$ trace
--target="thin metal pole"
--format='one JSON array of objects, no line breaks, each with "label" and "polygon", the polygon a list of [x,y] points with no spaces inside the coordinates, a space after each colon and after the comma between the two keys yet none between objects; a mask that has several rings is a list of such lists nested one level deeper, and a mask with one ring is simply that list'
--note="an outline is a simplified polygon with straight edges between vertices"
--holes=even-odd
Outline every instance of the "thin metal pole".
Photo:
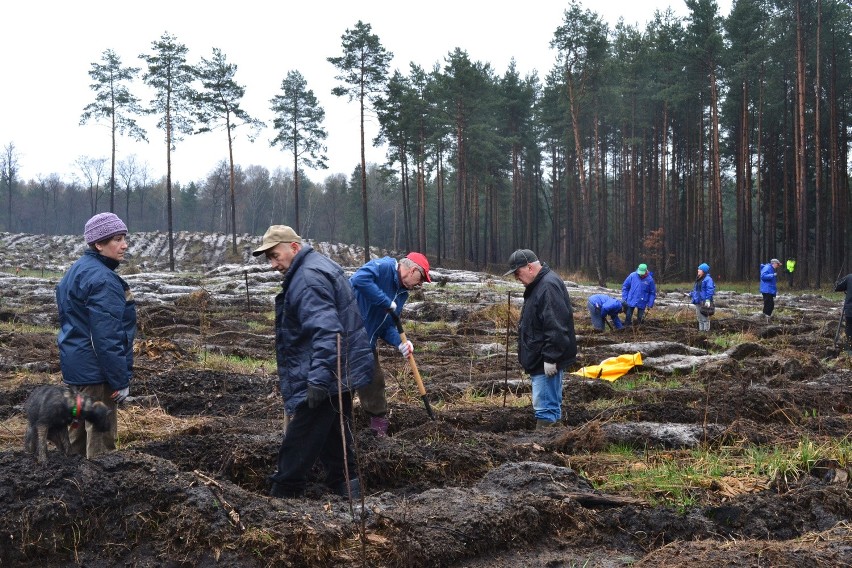
[{"label": "thin metal pole", "polygon": [[251,309],[251,305],[249,289],[248,278],[248,270],[244,271],[244,272],[246,291],[247,310],[250,311]]}]

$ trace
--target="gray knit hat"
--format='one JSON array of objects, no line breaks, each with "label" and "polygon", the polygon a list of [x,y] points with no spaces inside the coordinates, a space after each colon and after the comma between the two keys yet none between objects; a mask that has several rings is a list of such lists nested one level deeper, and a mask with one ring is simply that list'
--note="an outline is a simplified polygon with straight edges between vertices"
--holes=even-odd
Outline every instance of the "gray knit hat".
[{"label": "gray knit hat", "polygon": [[107,239],[120,234],[127,234],[128,230],[124,222],[114,213],[107,212],[97,214],[88,220],[85,225],[84,234],[85,240],[88,245]]}]

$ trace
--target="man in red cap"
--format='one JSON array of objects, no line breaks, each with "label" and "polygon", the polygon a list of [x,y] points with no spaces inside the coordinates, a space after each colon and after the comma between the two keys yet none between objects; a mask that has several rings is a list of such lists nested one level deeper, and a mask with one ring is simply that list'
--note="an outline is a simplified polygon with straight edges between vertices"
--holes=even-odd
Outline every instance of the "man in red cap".
[{"label": "man in red cap", "polygon": [[387,257],[372,260],[358,269],[350,279],[373,351],[375,362],[373,379],[370,384],[357,390],[362,409],[370,416],[370,428],[379,437],[386,437],[389,424],[384,374],[379,364],[377,350],[377,340],[381,338],[388,343],[397,347],[404,358],[414,351],[411,341],[403,342],[388,310],[400,314],[411,289],[431,280],[429,274],[430,266],[426,257],[418,252],[410,252],[407,256],[399,260]]}]

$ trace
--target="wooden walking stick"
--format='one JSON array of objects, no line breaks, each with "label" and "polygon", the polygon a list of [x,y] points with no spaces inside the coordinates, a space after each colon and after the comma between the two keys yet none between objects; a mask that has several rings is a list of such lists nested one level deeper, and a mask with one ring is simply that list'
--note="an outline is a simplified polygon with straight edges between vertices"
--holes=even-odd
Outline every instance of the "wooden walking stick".
[{"label": "wooden walking stick", "polygon": [[[408,356],[409,361],[420,394],[426,410],[431,420],[437,420],[432,409],[426,393],[425,387],[423,383],[412,352]],[[388,313],[392,318],[403,343],[408,341],[404,331],[402,327],[400,319],[394,311],[388,309]]]},{"label": "wooden walking stick", "polygon": [[503,406],[505,409],[508,389],[508,368],[509,346],[509,329],[511,321],[511,291],[509,291],[507,295],[507,315],[506,338],[505,368]]}]

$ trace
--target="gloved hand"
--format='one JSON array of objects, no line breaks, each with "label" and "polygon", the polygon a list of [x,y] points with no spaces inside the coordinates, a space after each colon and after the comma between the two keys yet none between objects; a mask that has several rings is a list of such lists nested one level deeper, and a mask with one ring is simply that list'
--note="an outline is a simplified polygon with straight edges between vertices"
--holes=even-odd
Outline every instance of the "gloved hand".
[{"label": "gloved hand", "polygon": [[389,308],[390,311],[395,312],[397,308],[397,305],[395,301],[391,301]]},{"label": "gloved hand", "polygon": [[398,349],[404,358],[408,358],[413,352],[413,345],[411,341],[405,341],[399,344]]},{"label": "gloved hand", "polygon": [[557,373],[557,366],[555,363],[551,363],[545,362],[544,365],[544,371],[546,376],[551,377],[555,376]]},{"label": "gloved hand", "polygon": [[115,391],[112,393],[111,397],[116,403],[120,403],[124,402],[129,395],[129,386],[123,389]]},{"label": "gloved hand", "polygon": [[319,407],[328,397],[328,390],[325,388],[309,384],[307,388],[307,400],[309,408],[313,409]]},{"label": "gloved hand", "polygon": [[709,300],[705,300],[704,305],[706,307],[710,307],[711,303],[712,302],[708,299]]}]

